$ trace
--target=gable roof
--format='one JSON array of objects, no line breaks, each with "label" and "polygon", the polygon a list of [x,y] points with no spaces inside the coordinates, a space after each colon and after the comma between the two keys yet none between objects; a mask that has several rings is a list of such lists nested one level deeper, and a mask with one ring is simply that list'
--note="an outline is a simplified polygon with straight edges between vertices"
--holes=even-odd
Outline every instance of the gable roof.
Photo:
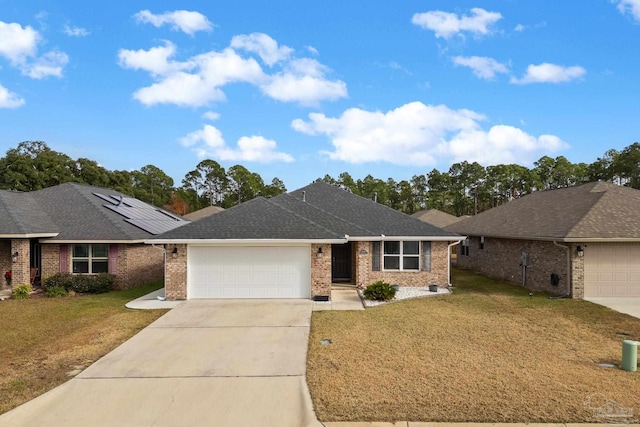
[{"label": "gable roof", "polygon": [[217,206],[210,206],[203,208],[193,212],[183,215],[183,218],[191,221],[195,221],[211,215],[215,214],[224,210],[224,208]]},{"label": "gable roof", "polygon": [[65,184],[25,193],[0,190],[0,215],[8,220],[0,222],[0,236],[20,238],[39,237],[49,237],[51,242],[93,241],[142,241],[147,238],[188,222],[169,213],[113,190],[74,183]]},{"label": "gable roof", "polygon": [[470,218],[448,226],[448,230],[467,235],[523,239],[571,241],[627,241],[640,240],[640,191],[606,182],[593,182],[580,186],[536,192],[476,215]]},{"label": "gable roof", "polygon": [[395,238],[423,240],[459,240],[460,236],[454,233],[423,222],[385,206],[322,182],[317,182],[298,190],[269,199],[260,197],[153,238],[148,242],[159,243],[169,243],[211,240],[284,240],[342,242],[350,240],[388,240]]},{"label": "gable roof", "polygon": [[442,228],[467,218],[467,216],[462,217],[458,217],[445,212],[441,211],[437,209],[425,209],[414,213],[411,216],[420,220],[434,225]]}]

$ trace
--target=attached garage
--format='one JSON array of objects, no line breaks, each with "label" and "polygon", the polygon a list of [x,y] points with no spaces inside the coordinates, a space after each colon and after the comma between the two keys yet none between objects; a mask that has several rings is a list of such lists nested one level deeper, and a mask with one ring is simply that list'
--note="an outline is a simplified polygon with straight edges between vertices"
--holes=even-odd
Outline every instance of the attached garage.
[{"label": "attached garage", "polygon": [[592,297],[640,297],[640,244],[636,243],[602,244],[591,243],[586,246],[584,258],[585,290],[585,298]]},{"label": "attached garage", "polygon": [[197,246],[189,245],[188,250],[188,270],[187,278],[188,286],[188,299],[209,298],[298,298],[309,299],[311,295],[311,249],[309,245],[299,246]]}]

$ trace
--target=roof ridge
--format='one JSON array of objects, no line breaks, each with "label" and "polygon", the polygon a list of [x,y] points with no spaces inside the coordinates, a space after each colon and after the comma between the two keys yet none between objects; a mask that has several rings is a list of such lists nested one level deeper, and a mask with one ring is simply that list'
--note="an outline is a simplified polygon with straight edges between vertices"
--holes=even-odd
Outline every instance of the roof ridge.
[{"label": "roof ridge", "polygon": [[[15,218],[15,215],[13,215],[13,210],[12,210],[10,205],[6,203],[5,202],[5,198],[0,196],[0,203],[9,216],[12,221],[17,225],[20,231],[24,231],[24,228],[22,223]],[[3,192],[10,193],[10,190],[2,190]]]},{"label": "roof ridge", "polygon": [[[299,218],[330,233],[340,236],[340,233],[339,233],[313,221],[285,207],[273,201],[276,198],[270,199],[264,198],[267,202],[277,207],[286,211]],[[284,196],[288,196],[292,198],[297,201],[297,199],[287,193],[281,195]],[[315,208],[313,205],[307,205],[314,208]],[[349,221],[344,221],[347,222]]]},{"label": "roof ridge", "polygon": [[[346,219],[324,210],[311,203],[307,203],[308,206],[334,218],[338,219],[343,222],[353,226],[365,232],[371,233],[373,234],[374,232],[358,225]],[[306,203],[306,202],[301,201],[293,196],[289,192],[281,195],[283,196],[287,196],[299,202]]]},{"label": "roof ridge", "polygon": [[[573,225],[567,230],[566,237],[569,237],[573,235],[574,230],[577,230],[592,212],[595,207],[600,203],[607,193],[611,188],[604,191],[593,191],[596,186],[596,184],[600,183],[599,181],[594,183],[591,187],[588,192],[590,195],[594,195],[598,198],[583,215],[575,221]],[[587,185],[593,183],[588,183]]]}]

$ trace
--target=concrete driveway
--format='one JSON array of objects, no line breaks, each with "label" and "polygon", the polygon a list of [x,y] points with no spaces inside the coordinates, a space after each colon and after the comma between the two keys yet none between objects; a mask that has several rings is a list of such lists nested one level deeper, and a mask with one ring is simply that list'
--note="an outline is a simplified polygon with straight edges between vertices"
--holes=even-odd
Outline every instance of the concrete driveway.
[{"label": "concrete driveway", "polygon": [[640,318],[640,297],[595,297],[593,298],[585,298],[587,301],[610,308],[621,313],[627,314],[633,317]]},{"label": "concrete driveway", "polygon": [[165,315],[65,384],[1,416],[0,426],[208,426],[321,426],[314,415],[305,377],[307,348],[312,302],[303,300],[208,300],[186,302]]}]

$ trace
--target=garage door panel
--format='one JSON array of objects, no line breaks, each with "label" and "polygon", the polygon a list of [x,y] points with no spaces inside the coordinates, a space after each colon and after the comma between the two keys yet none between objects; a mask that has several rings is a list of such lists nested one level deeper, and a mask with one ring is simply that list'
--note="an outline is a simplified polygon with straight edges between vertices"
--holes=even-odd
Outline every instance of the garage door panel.
[{"label": "garage door panel", "polygon": [[585,297],[601,297],[612,296],[616,297],[635,296],[640,296],[640,244],[621,244],[588,244],[585,253],[584,263],[585,291]]},{"label": "garage door panel", "polygon": [[190,246],[188,252],[188,268],[189,298],[310,298],[310,246],[284,247],[218,247]]}]

